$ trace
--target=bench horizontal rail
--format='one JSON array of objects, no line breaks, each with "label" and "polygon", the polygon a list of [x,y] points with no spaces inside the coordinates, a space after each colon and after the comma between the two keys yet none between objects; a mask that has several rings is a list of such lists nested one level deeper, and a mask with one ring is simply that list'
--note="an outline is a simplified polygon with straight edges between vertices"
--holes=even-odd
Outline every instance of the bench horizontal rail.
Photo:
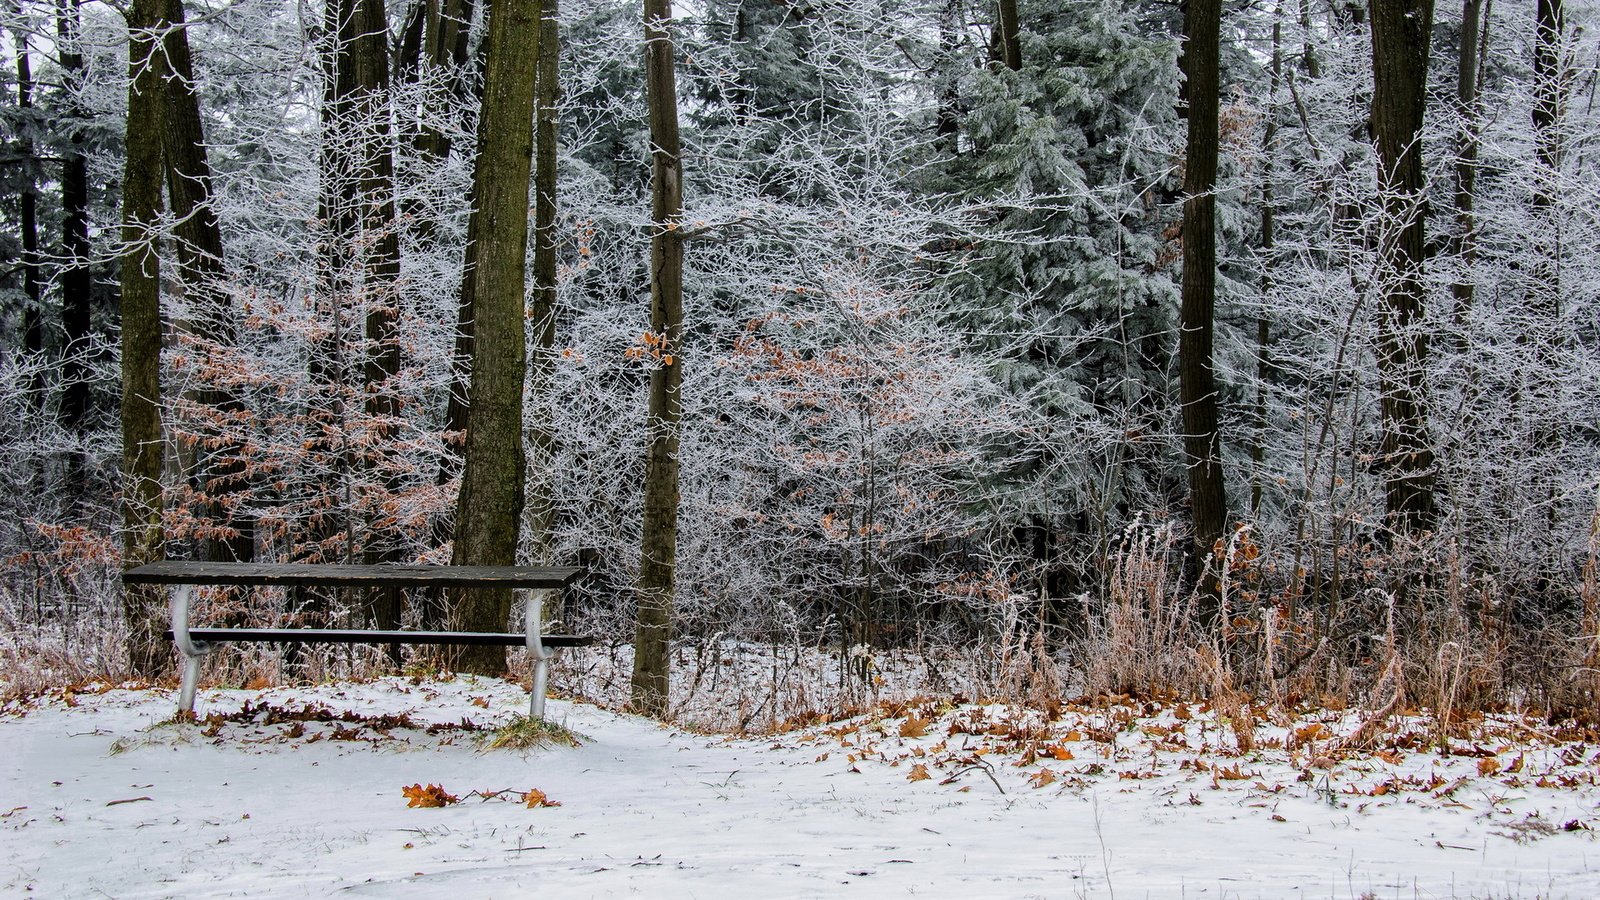
[{"label": "bench horizontal rail", "polygon": [[[255,642],[373,644],[399,643],[477,646],[524,646],[528,636],[523,633],[411,631],[397,630],[263,629],[233,628],[191,628],[188,633],[193,640],[204,642]],[[590,645],[595,639],[591,636],[543,635],[539,638],[546,647],[576,647]],[[163,636],[170,641],[173,637],[173,632],[167,629]]]},{"label": "bench horizontal rail", "polygon": [[509,566],[278,564],[167,561],[146,564],[124,572],[121,578],[125,584],[179,584],[257,586],[374,587],[406,588],[411,587],[500,588],[558,589],[568,586],[582,574],[582,569],[574,567],[543,567]]}]

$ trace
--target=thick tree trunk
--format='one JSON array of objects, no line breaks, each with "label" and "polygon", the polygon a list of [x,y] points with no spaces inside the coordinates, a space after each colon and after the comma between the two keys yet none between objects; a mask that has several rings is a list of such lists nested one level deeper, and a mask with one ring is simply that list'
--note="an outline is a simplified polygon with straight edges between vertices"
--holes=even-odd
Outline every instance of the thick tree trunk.
[{"label": "thick tree trunk", "polygon": [[1218,399],[1213,357],[1216,253],[1215,248],[1215,191],[1219,129],[1219,75],[1221,0],[1187,0],[1185,7],[1185,44],[1182,58],[1188,98],[1185,198],[1182,226],[1183,262],[1181,293],[1179,355],[1180,394],[1195,546],[1194,550],[1203,566],[1224,534],[1227,513],[1218,424]]},{"label": "thick tree trunk", "polygon": [[[62,424],[71,431],[80,431],[86,427],[90,398],[87,361],[91,326],[92,295],[93,291],[88,233],[88,174],[81,133],[75,127],[69,136],[62,169],[62,255],[64,259],[60,276],[64,346],[63,385],[59,412]],[[69,111],[78,108],[77,92],[82,88],[84,61],[79,48],[80,0],[59,0],[58,21],[59,57]],[[155,175],[158,191],[160,174],[158,170]]]},{"label": "thick tree trunk", "polygon": [[[232,309],[225,286],[224,250],[218,221],[212,205],[212,181],[181,0],[164,0],[162,14],[173,26],[163,39],[168,70],[164,143],[168,200],[174,216],[178,271],[192,316],[187,324],[208,348],[227,350],[236,344]],[[254,557],[254,522],[237,501],[246,489],[242,443],[228,433],[228,424],[214,421],[242,408],[231,391],[214,386],[192,392],[187,399],[214,420],[196,422],[197,427],[217,438],[207,459],[200,460],[191,474],[200,495],[210,498],[201,514],[236,532],[231,539],[202,541],[202,554],[206,559],[247,561]]]},{"label": "thick tree trunk", "polygon": [[[163,23],[162,0],[134,0],[127,13],[130,32],[130,73],[123,196],[121,280],[121,330],[124,552],[124,565],[131,567],[163,557],[161,470],[163,458],[160,374],[161,328],[158,232],[163,167],[162,128],[166,104],[163,80],[167,73],[157,34]],[[129,629],[129,664],[136,674],[156,675],[165,656],[161,633],[160,591],[129,586],[124,595],[124,611]]]},{"label": "thick tree trunk", "polygon": [[[472,216],[479,221],[473,314],[474,346],[463,474],[458,502],[453,561],[458,564],[503,565],[515,563],[520,521],[524,502],[523,387],[526,370],[524,295],[532,140],[532,122],[542,9],[538,0],[496,0],[489,12],[485,97],[479,123],[479,154],[473,183],[477,203]],[[511,605],[511,591],[461,591],[453,611],[454,624],[465,630],[500,630],[506,627]],[[485,647],[466,650],[459,665],[467,671],[497,675],[505,670],[505,649]]]},{"label": "thick tree trunk", "polygon": [[[557,299],[557,153],[560,88],[560,48],[557,0],[544,0],[536,93],[535,174],[535,245],[533,253],[533,291],[531,316],[535,337],[531,389],[537,399],[550,399],[550,377],[555,334]],[[555,448],[548,406],[540,405],[543,415],[530,429],[533,474],[529,502],[529,524],[539,563],[551,563],[551,531],[554,525],[553,487],[551,473]]]},{"label": "thick tree trunk", "polygon": [[672,14],[670,0],[645,0],[646,73],[652,153],[652,228],[650,276],[652,333],[662,357],[650,376],[647,425],[648,442],[634,663],[629,705],[643,715],[660,716],[665,712],[670,682],[669,648],[674,597],[679,477],[679,443],[683,362],[681,358],[683,249],[679,228],[682,214],[682,172],[673,47],[669,26]]},{"label": "thick tree trunk", "polygon": [[1425,290],[1423,282],[1425,205],[1422,136],[1426,96],[1426,83],[1434,0],[1370,0],[1374,79],[1372,117],[1385,219],[1379,250],[1383,285],[1377,340],[1382,433],[1379,461],[1385,481],[1387,522],[1394,535],[1410,535],[1431,529],[1435,520],[1435,459],[1427,424],[1425,373],[1427,338],[1423,331]]}]

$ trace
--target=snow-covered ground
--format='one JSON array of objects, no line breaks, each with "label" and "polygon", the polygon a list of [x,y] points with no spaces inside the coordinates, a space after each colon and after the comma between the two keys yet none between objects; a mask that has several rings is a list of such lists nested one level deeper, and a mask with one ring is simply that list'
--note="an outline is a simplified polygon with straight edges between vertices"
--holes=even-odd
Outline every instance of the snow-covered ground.
[{"label": "snow-covered ground", "polygon": [[[1478,725],[1479,741],[1459,740],[1448,758],[1421,746],[1426,734],[1401,724],[1372,752],[1337,754],[1330,750],[1358,721],[1354,714],[1307,713],[1253,729],[1257,749],[1239,754],[1233,727],[1205,705],[1127,702],[1063,708],[1055,715],[929,700],[883,705],[855,718],[806,724],[769,737],[740,739],[690,733],[581,704],[552,701],[550,714],[587,738],[580,748],[478,751],[475,727],[502,723],[526,708],[526,693],[499,680],[389,680],[311,688],[202,691],[200,725],[172,725],[170,691],[83,691],[0,712],[0,894],[60,897],[268,896],[481,897],[900,897],[1600,897],[1600,769],[1594,742],[1510,718]],[[436,785],[462,801],[442,808],[408,808],[404,787]],[[523,796],[535,788],[560,805],[529,808]]]}]

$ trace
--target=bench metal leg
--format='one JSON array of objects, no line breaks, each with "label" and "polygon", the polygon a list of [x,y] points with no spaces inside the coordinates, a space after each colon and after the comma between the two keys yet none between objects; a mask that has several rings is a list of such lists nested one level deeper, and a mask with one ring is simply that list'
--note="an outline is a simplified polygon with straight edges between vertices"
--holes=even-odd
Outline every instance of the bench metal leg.
[{"label": "bench metal leg", "polygon": [[526,644],[532,663],[532,682],[530,694],[530,718],[544,719],[550,660],[556,655],[557,649],[543,646],[541,633],[542,623],[542,606],[550,590],[534,590],[529,593],[525,616]]},{"label": "bench metal leg", "polygon": [[204,642],[194,641],[189,632],[189,618],[193,594],[195,589],[193,585],[181,584],[175,586],[170,599],[170,610],[174,642],[184,657],[178,708],[179,715],[193,715],[195,698],[202,659],[212,649]]},{"label": "bench metal leg", "polygon": [[545,708],[547,689],[549,665],[549,659],[538,659],[533,664],[532,684],[530,700],[530,717],[537,719],[543,719],[545,715]]}]

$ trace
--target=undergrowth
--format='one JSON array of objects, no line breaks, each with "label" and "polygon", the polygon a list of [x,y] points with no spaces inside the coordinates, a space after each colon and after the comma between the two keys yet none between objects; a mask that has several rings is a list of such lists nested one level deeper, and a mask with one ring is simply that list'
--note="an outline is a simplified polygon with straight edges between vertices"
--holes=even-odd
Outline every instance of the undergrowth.
[{"label": "undergrowth", "polygon": [[480,747],[484,750],[522,750],[545,749],[558,746],[577,748],[585,741],[584,736],[559,723],[547,719],[528,716],[518,716],[506,724],[479,737]]}]

